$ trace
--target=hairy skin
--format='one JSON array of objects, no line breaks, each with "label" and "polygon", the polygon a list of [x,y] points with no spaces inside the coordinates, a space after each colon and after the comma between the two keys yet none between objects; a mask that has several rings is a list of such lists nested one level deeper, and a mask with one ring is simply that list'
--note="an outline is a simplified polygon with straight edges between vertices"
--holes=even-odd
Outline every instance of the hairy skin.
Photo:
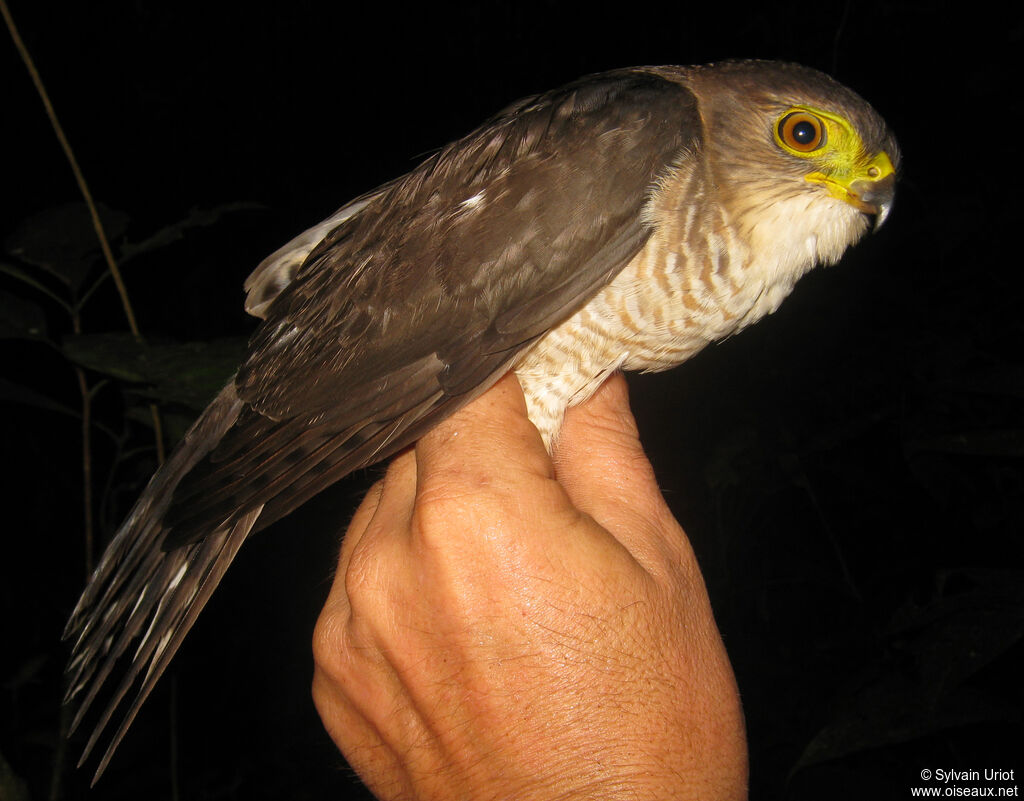
[{"label": "hairy skin", "polygon": [[382,799],[700,799],[745,799],[747,782],[746,745],[738,692],[690,543],[665,504],[638,439],[622,376],[613,376],[591,400],[569,412],[552,462],[528,417],[520,385],[509,376],[399,456],[363,501],[345,535],[335,581],[314,633],[314,700],[328,733],[373,793]]}]

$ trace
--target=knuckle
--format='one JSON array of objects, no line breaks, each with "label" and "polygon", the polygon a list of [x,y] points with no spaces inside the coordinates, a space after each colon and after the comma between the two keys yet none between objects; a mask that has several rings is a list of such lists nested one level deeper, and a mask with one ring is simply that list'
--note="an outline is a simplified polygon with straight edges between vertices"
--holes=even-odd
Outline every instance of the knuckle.
[{"label": "knuckle", "polygon": [[419,542],[449,543],[451,537],[468,536],[509,517],[507,480],[491,470],[479,468],[469,469],[453,466],[452,469],[427,476],[418,489],[410,521],[410,531]]},{"label": "knuckle", "polygon": [[467,487],[456,491],[449,485],[434,484],[426,487],[418,494],[413,512],[412,529],[418,537],[430,539],[436,536],[441,536],[456,523],[465,519],[466,515],[474,513],[474,501],[478,502],[485,492],[481,490],[474,492]]},{"label": "knuckle", "polygon": [[385,577],[383,573],[388,562],[387,555],[381,552],[380,543],[375,547],[368,547],[364,540],[354,549],[343,576],[342,584],[350,610],[350,617],[357,617],[362,610],[372,609],[381,603],[385,585]]},{"label": "knuckle", "polygon": [[346,649],[345,645],[347,620],[345,616],[339,613],[335,605],[329,603],[322,611],[315,624],[312,641],[313,660],[316,668],[331,677],[337,677],[343,673],[347,661],[345,657]]},{"label": "knuckle", "polygon": [[335,680],[342,680],[351,669],[351,661],[360,644],[372,640],[372,632],[379,623],[378,617],[387,605],[386,590],[381,581],[381,560],[364,548],[357,548],[345,569],[344,575],[320,613],[313,631],[313,656],[316,667]]}]

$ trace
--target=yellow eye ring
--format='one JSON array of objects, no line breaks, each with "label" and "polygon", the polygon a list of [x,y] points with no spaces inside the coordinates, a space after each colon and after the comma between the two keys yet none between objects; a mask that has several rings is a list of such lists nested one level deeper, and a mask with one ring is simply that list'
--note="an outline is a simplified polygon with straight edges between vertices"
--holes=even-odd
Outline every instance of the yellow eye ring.
[{"label": "yellow eye ring", "polygon": [[825,145],[827,137],[825,125],[819,117],[804,111],[795,111],[784,116],[778,123],[777,131],[780,142],[788,148],[800,153],[808,153],[819,149]]}]

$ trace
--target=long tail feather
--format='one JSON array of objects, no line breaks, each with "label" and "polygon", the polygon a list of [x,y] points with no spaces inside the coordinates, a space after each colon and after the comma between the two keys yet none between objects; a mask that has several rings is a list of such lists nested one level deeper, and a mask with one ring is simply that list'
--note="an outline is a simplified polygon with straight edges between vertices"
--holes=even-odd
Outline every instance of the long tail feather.
[{"label": "long tail feather", "polygon": [[237,419],[242,407],[231,381],[197,421],[165,465],[156,473],[101,559],[66,626],[63,637],[74,642],[69,666],[66,702],[77,704],[71,730],[78,729],[102,689],[125,661],[124,674],[99,717],[83,753],[80,765],[89,757],[127,697],[132,698],[99,763],[93,782],[102,774],[116,748],[259,517],[263,505],[241,511],[220,523],[207,537],[182,547],[163,550],[169,530],[162,523],[176,488],[184,476],[213,449]]}]

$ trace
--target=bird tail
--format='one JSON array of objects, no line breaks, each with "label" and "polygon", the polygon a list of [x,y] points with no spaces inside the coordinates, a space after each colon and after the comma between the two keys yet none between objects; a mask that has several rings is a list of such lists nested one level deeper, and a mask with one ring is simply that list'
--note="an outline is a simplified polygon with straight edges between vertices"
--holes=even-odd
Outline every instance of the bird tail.
[{"label": "bird tail", "polygon": [[[225,520],[202,539],[167,551],[163,547],[169,530],[162,523],[180,480],[213,449],[236,420],[242,407],[232,380],[200,417],[165,464],[157,472],[104,553],[64,630],[64,640],[73,640],[72,655],[67,671],[68,686],[64,702],[77,704],[70,730],[74,732],[116,669],[121,678],[95,726],[79,762],[79,767],[87,760],[127,695],[131,700],[97,768],[93,782],[99,778],[136,715],[200,613],[259,516],[263,506],[248,509]],[[117,666],[133,644],[135,649],[122,669]]]}]

